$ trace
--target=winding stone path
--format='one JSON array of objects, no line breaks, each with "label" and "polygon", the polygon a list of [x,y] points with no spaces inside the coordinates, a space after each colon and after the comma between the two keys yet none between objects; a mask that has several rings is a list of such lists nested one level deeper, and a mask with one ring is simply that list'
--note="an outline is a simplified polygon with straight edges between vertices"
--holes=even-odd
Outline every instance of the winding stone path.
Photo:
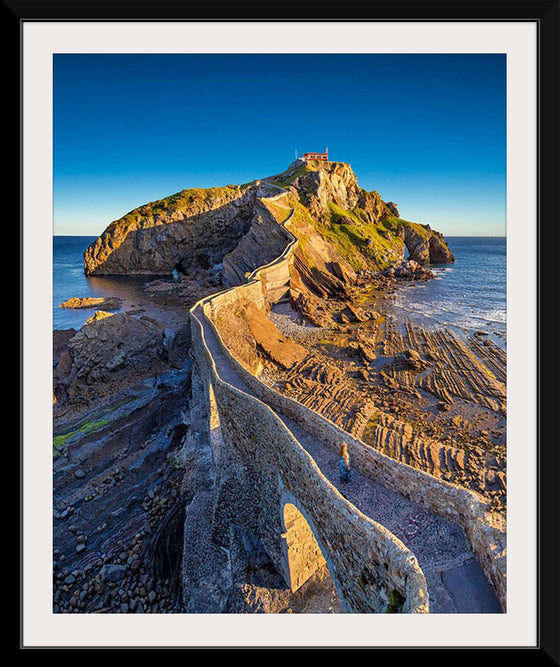
[{"label": "winding stone path", "polygon": [[[501,613],[501,608],[492,588],[486,579],[468,543],[462,527],[428,511],[423,507],[353,470],[348,484],[340,484],[338,478],[338,456],[295,422],[283,415],[275,412],[299,442],[313,458],[327,479],[362,513],[388,529],[404,543],[415,555],[426,577],[430,601],[430,613]],[[203,326],[206,343],[215,363],[218,374],[222,380],[248,394],[253,395],[224,354],[200,307],[193,311]]]}]

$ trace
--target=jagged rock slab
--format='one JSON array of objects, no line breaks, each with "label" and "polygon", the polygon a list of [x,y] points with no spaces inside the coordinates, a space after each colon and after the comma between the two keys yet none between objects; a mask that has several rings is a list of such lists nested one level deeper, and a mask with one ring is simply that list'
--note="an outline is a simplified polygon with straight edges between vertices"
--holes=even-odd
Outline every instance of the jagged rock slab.
[{"label": "jagged rock slab", "polygon": [[354,436],[360,437],[375,410],[374,402],[368,395],[357,389],[337,366],[328,363],[316,355],[310,353],[305,359],[291,369],[282,379],[283,393],[296,399],[301,404],[322,415]]},{"label": "jagged rock slab", "polygon": [[[500,357],[505,360],[499,353],[489,351],[483,360],[472,353],[472,343],[468,346],[460,340],[449,330],[430,332],[407,322],[404,336],[389,317],[386,326],[386,336],[384,340],[383,351],[386,356],[396,359],[384,369],[383,374],[389,384],[393,383],[406,390],[421,388],[440,398],[443,402],[452,403],[454,397],[477,403],[493,411],[505,413],[506,407],[506,384],[498,378],[504,377]],[[408,354],[410,365],[410,357],[416,353],[420,370],[427,369],[425,372],[414,375],[407,373],[407,365],[403,365],[403,357]],[[497,378],[484,362],[490,358],[494,360],[491,367],[497,370]]]},{"label": "jagged rock slab", "polygon": [[103,396],[152,372],[162,371],[165,367],[167,352],[164,345],[165,330],[162,324],[148,317],[136,317],[127,313],[112,314],[98,311],[97,315],[92,318],[68,340],[67,347],[54,370],[55,395],[59,401],[69,400],[78,403],[86,403]]},{"label": "jagged rock slab", "polygon": [[84,298],[76,297],[72,297],[59,305],[58,307],[72,309],[97,308],[107,310],[117,310],[121,308],[122,304],[122,299],[115,297],[82,297]]}]

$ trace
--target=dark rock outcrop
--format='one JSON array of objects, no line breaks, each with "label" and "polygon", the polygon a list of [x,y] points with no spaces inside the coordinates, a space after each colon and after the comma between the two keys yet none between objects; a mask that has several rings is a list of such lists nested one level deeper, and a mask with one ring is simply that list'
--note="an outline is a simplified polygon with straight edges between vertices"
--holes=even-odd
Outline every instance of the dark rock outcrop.
[{"label": "dark rock outcrop", "polygon": [[126,313],[112,315],[105,313],[100,319],[91,318],[91,322],[86,324],[67,341],[67,349],[61,353],[54,371],[55,395],[58,400],[65,399],[74,404],[85,404],[111,393],[117,389],[136,381],[149,374],[164,370],[167,362],[167,351],[164,344],[165,330],[162,324],[148,317],[135,317]]},{"label": "dark rock outcrop", "polygon": [[387,207],[396,218],[399,218],[400,216],[398,209],[396,204],[392,202],[387,202],[386,205]]},{"label": "dark rock outcrop", "polygon": [[446,263],[450,263],[454,261],[454,255],[448,247],[443,236],[440,232],[433,231],[428,225],[407,224],[403,226],[404,240],[406,246],[409,251],[410,258],[422,265]]}]

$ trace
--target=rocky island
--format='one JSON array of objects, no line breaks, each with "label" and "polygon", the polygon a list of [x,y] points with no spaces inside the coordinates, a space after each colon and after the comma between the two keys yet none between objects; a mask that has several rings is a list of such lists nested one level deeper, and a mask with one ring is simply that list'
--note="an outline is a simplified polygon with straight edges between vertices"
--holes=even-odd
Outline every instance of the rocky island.
[{"label": "rocky island", "polygon": [[[443,236],[429,226],[401,219],[397,205],[361,188],[349,164],[300,158],[281,173],[242,185],[186,190],[138,208],[112,223],[83,254],[86,276],[147,276],[145,299],[132,305],[108,300],[115,312],[100,310],[78,330],[55,330],[53,358],[54,464],[54,611],[58,613],[287,613],[400,612],[411,613],[488,612],[505,611],[506,415],[506,352],[475,332],[464,340],[448,330],[426,330],[412,323],[399,327],[386,307],[394,291],[433,278],[431,265],[453,263],[454,255]],[[338,449],[347,441],[354,470],[348,489],[337,482]],[[469,581],[473,609],[461,608],[464,582]],[[79,296],[65,307],[84,307]]]}]

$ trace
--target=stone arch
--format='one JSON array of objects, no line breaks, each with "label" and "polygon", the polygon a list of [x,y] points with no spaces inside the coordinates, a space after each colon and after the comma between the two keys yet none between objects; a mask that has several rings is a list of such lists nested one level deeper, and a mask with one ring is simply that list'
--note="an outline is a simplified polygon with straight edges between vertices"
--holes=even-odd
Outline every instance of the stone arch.
[{"label": "stone arch", "polygon": [[283,506],[282,516],[284,553],[284,577],[292,592],[296,591],[315,573],[326,565],[327,561],[310,525],[305,517],[295,504],[287,501]]}]

